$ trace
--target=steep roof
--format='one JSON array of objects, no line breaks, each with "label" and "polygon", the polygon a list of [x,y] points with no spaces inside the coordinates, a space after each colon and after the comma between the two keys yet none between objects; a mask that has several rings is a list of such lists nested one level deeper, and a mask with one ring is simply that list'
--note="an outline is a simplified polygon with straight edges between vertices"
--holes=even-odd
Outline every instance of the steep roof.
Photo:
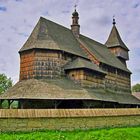
[{"label": "steep roof", "polygon": [[67,52],[83,57],[87,57],[84,52],[80,47],[80,45],[78,41],[76,39],[73,34],[69,29],[51,21],[43,18],[41,17],[38,22],[30,36],[27,41],[20,50],[19,52],[20,52],[31,49],[35,48],[46,49],[57,50],[61,50]]},{"label": "steep roof", "polygon": [[134,92],[132,93],[133,95],[134,96],[140,100],[140,92]]},{"label": "steep roof", "polygon": [[76,59],[68,64],[68,65],[65,66],[64,69],[67,70],[73,69],[84,68],[99,72],[99,73],[106,74],[103,70],[102,70],[95,64],[90,61],[86,60],[82,58],[78,58]]},{"label": "steep roof", "polygon": [[128,72],[131,73],[124,64],[121,63],[110,51],[106,46],[94,40],[89,38],[82,35],[80,35],[80,39],[90,51],[91,52],[93,53],[100,62],[104,63],[117,68]]},{"label": "steep roof", "polygon": [[65,78],[60,78],[62,79],[58,79],[40,80],[32,79],[28,80],[24,80],[20,82],[19,82],[14,86],[12,87],[6,92],[0,96],[0,99],[54,99],[67,99],[65,100],[72,99],[92,100],[107,101],[119,103],[130,104],[140,104],[140,100],[136,99],[135,97],[130,94],[120,94],[112,93],[103,89],[83,88],[79,85],[74,83],[72,80]]},{"label": "steep roof", "polygon": [[107,47],[114,47],[119,46],[128,51],[129,51],[129,50],[122,40],[116,27],[115,24],[114,24],[112,28],[111,32],[108,38],[108,39],[105,44]]},{"label": "steep roof", "polygon": [[[80,42],[75,38],[71,30],[65,27],[46,19],[41,17],[38,22],[30,36],[19,52],[21,52],[23,51],[37,48],[42,49],[61,50],[75,55],[89,59],[85,52],[83,50],[80,46]],[[100,43],[93,40],[82,35],[79,36],[80,40],[84,42],[88,48],[97,58],[101,62],[106,64],[117,68],[125,71],[131,73],[126,67],[126,66],[121,63],[108,49],[106,46]]]}]

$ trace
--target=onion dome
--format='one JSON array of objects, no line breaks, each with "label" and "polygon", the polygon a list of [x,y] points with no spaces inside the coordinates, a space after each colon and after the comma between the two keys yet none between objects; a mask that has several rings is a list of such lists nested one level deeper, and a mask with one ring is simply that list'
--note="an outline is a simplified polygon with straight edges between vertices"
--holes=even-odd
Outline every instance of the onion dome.
[{"label": "onion dome", "polygon": [[77,11],[76,12],[76,8],[75,11],[71,14],[74,16],[78,16],[79,15]]}]

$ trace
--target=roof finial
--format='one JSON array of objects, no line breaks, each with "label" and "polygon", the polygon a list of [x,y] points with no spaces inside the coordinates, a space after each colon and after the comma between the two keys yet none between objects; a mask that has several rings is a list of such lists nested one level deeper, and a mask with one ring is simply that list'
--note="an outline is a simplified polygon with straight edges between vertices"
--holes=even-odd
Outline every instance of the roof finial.
[{"label": "roof finial", "polygon": [[75,0],[74,3],[75,4],[74,6],[75,12],[78,5],[79,1],[79,0]]},{"label": "roof finial", "polygon": [[115,15],[113,15],[113,25],[117,24],[116,23],[115,19]]},{"label": "roof finial", "polygon": [[76,5],[75,3],[74,7],[75,9],[75,13],[76,11],[77,3]]},{"label": "roof finial", "polygon": [[76,11],[76,7],[79,5],[75,4],[74,7],[75,9],[73,13],[71,14],[75,17],[78,17],[78,12]]}]

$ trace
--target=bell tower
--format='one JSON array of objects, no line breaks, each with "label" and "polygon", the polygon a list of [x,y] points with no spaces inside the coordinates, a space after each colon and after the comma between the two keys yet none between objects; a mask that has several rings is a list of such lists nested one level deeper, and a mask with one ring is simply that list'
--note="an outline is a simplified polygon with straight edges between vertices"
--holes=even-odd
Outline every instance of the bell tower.
[{"label": "bell tower", "polygon": [[105,44],[108,48],[121,62],[126,65],[126,61],[130,59],[129,58],[128,52],[129,50],[122,40],[118,31],[116,27],[116,22],[114,16],[113,19],[113,26],[110,34],[108,38],[108,39]]},{"label": "bell tower", "polygon": [[72,14],[72,22],[71,29],[75,37],[79,37],[80,31],[80,26],[78,22],[80,21],[78,21],[79,19],[79,15],[77,11],[76,12],[76,7],[75,5],[75,10]]}]

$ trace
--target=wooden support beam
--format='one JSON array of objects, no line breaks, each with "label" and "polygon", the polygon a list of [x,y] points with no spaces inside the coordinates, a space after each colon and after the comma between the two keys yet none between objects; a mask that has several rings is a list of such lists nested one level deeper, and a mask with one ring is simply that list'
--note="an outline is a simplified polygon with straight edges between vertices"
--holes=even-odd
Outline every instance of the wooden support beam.
[{"label": "wooden support beam", "polygon": [[18,104],[19,109],[24,109],[24,101],[23,100],[19,100],[19,106]]},{"label": "wooden support beam", "polygon": [[2,109],[2,100],[0,100],[0,109]]},{"label": "wooden support beam", "polygon": [[57,109],[59,104],[63,101],[59,101],[55,100],[54,103],[54,108]]},{"label": "wooden support beam", "polygon": [[56,110],[57,106],[57,101],[55,99],[54,103],[54,107]]},{"label": "wooden support beam", "polygon": [[25,108],[24,107],[24,102],[25,101],[21,100],[21,109]]},{"label": "wooden support beam", "polygon": [[10,109],[10,100],[8,100],[8,109]]},{"label": "wooden support beam", "polygon": [[103,108],[105,108],[105,104],[106,103],[102,102],[103,106]]},{"label": "wooden support beam", "polygon": [[114,108],[116,108],[116,104],[115,103],[113,104]]},{"label": "wooden support beam", "polygon": [[9,100],[9,108],[12,109],[12,108],[11,104],[15,101],[13,100]]}]

